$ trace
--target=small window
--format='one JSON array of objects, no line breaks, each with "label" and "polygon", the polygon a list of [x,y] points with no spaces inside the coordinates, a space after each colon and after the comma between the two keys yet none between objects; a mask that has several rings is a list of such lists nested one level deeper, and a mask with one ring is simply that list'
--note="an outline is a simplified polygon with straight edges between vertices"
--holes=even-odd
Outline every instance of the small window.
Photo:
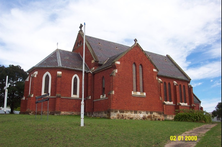
[{"label": "small window", "polygon": [[78,99],[79,95],[79,78],[77,74],[75,74],[72,78],[71,84],[72,82],[71,86],[72,84],[71,93],[71,97],[77,97]]},{"label": "small window", "polygon": [[184,99],[184,103],[186,103],[186,90],[184,85],[183,86]]},{"label": "small window", "polygon": [[182,102],[182,90],[181,85],[179,85],[179,89],[180,97],[180,102]]},{"label": "small window", "polygon": [[143,70],[142,65],[139,66],[140,78],[140,92],[141,92],[145,91],[143,89]]},{"label": "small window", "polygon": [[137,89],[136,82],[137,84],[136,79],[136,64],[134,62],[133,67],[133,91],[136,92],[137,90]]},{"label": "small window", "polygon": [[44,89],[44,93],[48,93],[49,89],[49,77],[48,73],[45,77],[45,82]]},{"label": "small window", "polygon": [[103,76],[102,81],[102,95],[105,95],[105,78]]},{"label": "small window", "polygon": [[167,101],[167,91],[166,82],[164,82],[164,101]]},{"label": "small window", "polygon": [[171,94],[171,85],[172,84],[168,83],[168,89],[169,99],[170,103],[172,101]]},{"label": "small window", "polygon": [[43,75],[42,82],[42,95],[48,93],[49,93],[50,96],[51,88],[51,74],[48,72],[47,72]]},{"label": "small window", "polygon": [[188,104],[190,104],[190,91],[189,86],[187,86],[188,92]]}]

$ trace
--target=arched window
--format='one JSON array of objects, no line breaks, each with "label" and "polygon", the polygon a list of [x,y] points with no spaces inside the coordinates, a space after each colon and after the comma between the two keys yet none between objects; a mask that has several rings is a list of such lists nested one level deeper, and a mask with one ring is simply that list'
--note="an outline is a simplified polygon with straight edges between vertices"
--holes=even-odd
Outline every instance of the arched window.
[{"label": "arched window", "polygon": [[80,86],[79,82],[79,78],[77,74],[75,74],[72,78],[72,84],[71,93],[71,97],[79,97],[79,84]]},{"label": "arched window", "polygon": [[102,95],[105,95],[105,79],[106,78],[102,77]]},{"label": "arched window", "polygon": [[172,101],[171,94],[171,85],[172,84],[168,83],[168,89],[169,99],[170,103]]},{"label": "arched window", "polygon": [[51,90],[51,74],[48,72],[47,72],[43,75],[42,82],[42,95],[48,93],[49,93],[50,96]]},{"label": "arched window", "polygon": [[136,65],[137,64],[133,63],[133,91],[136,92],[137,91],[136,82],[137,84],[136,79]]},{"label": "arched window", "polygon": [[164,101],[167,101],[167,91],[166,82],[164,82]]},{"label": "arched window", "polygon": [[143,89],[143,70],[142,65],[139,66],[140,80],[140,92],[141,92],[145,91]]},{"label": "arched window", "polygon": [[182,90],[181,85],[179,85],[179,89],[180,97],[180,102],[182,102]]},{"label": "arched window", "polygon": [[186,90],[184,85],[183,86],[184,99],[184,103],[186,103]]}]

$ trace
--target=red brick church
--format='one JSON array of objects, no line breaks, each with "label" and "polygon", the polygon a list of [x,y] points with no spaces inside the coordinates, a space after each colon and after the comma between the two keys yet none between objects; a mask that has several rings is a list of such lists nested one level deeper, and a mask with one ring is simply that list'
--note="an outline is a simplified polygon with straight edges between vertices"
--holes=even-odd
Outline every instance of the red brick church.
[{"label": "red brick church", "polygon": [[[128,46],[100,39],[86,35],[85,55],[85,87],[84,91],[85,99],[85,114],[90,116],[103,117],[114,119],[173,119],[176,110],[185,109],[203,110],[200,105],[201,101],[194,95],[192,86],[190,84],[191,79],[169,55],[164,56],[146,51],[138,44],[136,38],[133,46]],[[82,73],[83,37],[84,35],[81,27],[71,52],[59,49],[57,49],[37,64],[28,70],[29,75],[25,82],[25,87],[24,96],[21,102],[21,113],[35,113],[36,108],[35,97],[49,92],[49,108],[50,114],[80,114],[80,110],[82,94]],[[43,103],[43,111],[47,111],[47,102]],[[37,104],[38,112],[41,108],[41,104]]]}]

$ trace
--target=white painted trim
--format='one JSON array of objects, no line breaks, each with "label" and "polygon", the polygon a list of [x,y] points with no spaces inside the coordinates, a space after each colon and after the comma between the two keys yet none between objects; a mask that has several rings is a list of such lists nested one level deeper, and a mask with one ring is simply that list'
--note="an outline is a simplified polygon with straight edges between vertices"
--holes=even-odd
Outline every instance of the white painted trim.
[{"label": "white painted trim", "polygon": [[100,95],[100,98],[106,98],[106,94],[102,95]]},{"label": "white painted trim", "polygon": [[42,95],[45,94],[44,91],[45,79],[46,75],[49,75],[49,85],[48,92],[50,97],[51,93],[51,75],[48,71],[43,75],[42,80]]},{"label": "white painted trim", "polygon": [[153,69],[154,72],[157,72],[157,69]]},{"label": "white painted trim", "polygon": [[173,81],[173,82],[175,86],[178,85],[176,81]]},{"label": "white painted trim", "polygon": [[168,101],[164,101],[164,104],[173,104],[173,102]]},{"label": "white painted trim", "polygon": [[187,103],[183,103],[182,102],[178,103],[179,105],[184,106],[188,106],[188,104]]},{"label": "white painted trim", "polygon": [[135,96],[146,96],[146,92],[136,92],[132,91],[132,95]]},{"label": "white painted trim", "polygon": [[115,64],[120,64],[120,61],[116,61]]},{"label": "white painted trim", "polygon": [[[79,78],[77,74],[76,74],[72,77],[71,84],[71,97],[79,98],[79,90],[80,82]],[[74,82],[73,81],[76,76],[77,78],[77,95],[73,95],[73,90]]]}]

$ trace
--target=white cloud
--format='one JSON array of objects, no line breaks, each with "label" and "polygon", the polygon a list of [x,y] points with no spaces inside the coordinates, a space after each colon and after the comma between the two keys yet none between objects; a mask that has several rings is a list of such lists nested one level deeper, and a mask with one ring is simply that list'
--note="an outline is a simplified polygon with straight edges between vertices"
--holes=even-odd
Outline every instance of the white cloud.
[{"label": "white cloud", "polygon": [[[65,49],[71,51],[78,31],[79,23],[86,22],[86,34],[120,43],[125,43],[125,38],[133,41],[127,45],[132,45],[134,38],[137,38],[143,49],[161,54],[169,54],[185,70],[190,63],[186,61],[186,57],[198,46],[202,44],[211,44],[218,39],[218,34],[221,30],[220,1],[188,1],[184,0],[160,1],[149,1],[141,0],[135,1],[131,0],[123,1],[113,0],[107,1],[97,0],[99,1],[83,0],[80,1],[32,1],[26,4],[21,4],[20,7],[14,7],[9,11],[1,11],[0,18],[0,41],[5,43],[0,46],[0,59],[6,64],[16,63],[21,65],[26,70],[37,63],[56,48],[56,43],[59,42],[59,48]],[[218,53],[218,48],[209,49],[210,54]],[[194,69],[189,69],[191,76],[197,77],[197,72],[195,76]]]},{"label": "white cloud", "polygon": [[214,81],[213,85],[210,87],[216,87],[221,86],[221,78],[220,80]]},{"label": "white cloud", "polygon": [[191,85],[194,87],[196,87],[202,84],[202,82],[198,82],[200,83],[195,83]]},{"label": "white cloud", "polygon": [[220,43],[214,44],[213,45],[211,49],[212,50],[207,51],[205,54],[209,55],[211,58],[216,58],[221,57],[221,41]]},{"label": "white cloud", "polygon": [[202,100],[201,105],[203,107],[204,111],[211,112],[214,110],[215,110],[215,108],[220,101],[221,103],[221,98],[207,98],[204,100]]},{"label": "white cloud", "polygon": [[205,65],[199,67],[187,69],[186,72],[191,78],[193,80],[195,80],[207,78],[211,78],[220,77],[221,75],[221,62],[219,61],[217,62],[215,62],[209,63]]}]

